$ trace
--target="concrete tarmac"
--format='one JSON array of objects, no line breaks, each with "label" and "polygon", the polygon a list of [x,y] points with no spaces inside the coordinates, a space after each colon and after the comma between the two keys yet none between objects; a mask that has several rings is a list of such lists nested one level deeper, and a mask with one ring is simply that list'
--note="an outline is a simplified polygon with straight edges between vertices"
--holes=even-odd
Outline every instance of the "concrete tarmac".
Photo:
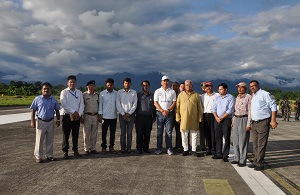
[{"label": "concrete tarmac", "polygon": [[[30,121],[0,125],[0,194],[125,194],[254,194],[253,192],[230,163],[212,159],[211,156],[199,157],[190,156],[184,157],[179,153],[169,156],[165,152],[160,155],[153,155],[156,147],[156,122],[153,126],[150,146],[152,154],[117,155],[113,154],[95,154],[79,158],[73,157],[70,150],[70,159],[64,161],[61,150],[62,136],[61,127],[55,128],[54,147],[54,157],[57,161],[51,162],[44,161],[40,164],[36,164],[33,155],[35,140],[35,129],[30,128]],[[271,132],[266,155],[266,165],[268,169],[263,171],[267,176],[287,194],[299,194],[300,144],[299,140],[300,136],[299,123],[294,121],[285,122],[278,118],[279,127]],[[115,149],[120,150],[120,130],[118,123],[116,136]],[[99,127],[97,143],[97,149],[101,151],[101,127]],[[82,126],[80,130],[79,145],[80,152],[83,153]],[[133,148],[135,148],[135,133],[133,133]],[[73,144],[70,138],[70,147]],[[173,132],[173,143],[175,137]]]}]

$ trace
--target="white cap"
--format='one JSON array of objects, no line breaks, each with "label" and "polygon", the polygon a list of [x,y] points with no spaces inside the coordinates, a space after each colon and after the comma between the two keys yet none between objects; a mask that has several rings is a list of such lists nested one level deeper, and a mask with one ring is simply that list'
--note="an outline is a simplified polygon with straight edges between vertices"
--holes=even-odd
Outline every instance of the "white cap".
[{"label": "white cap", "polygon": [[245,82],[241,82],[236,85],[237,86],[247,87],[247,84]]},{"label": "white cap", "polygon": [[161,80],[163,81],[164,80],[169,80],[169,77],[167,76],[163,76]]}]

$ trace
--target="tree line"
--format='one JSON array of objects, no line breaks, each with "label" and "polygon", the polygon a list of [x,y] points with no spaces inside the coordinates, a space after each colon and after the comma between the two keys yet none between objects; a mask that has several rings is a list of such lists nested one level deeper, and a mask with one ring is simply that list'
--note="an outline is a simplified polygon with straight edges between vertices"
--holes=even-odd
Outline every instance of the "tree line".
[{"label": "tree line", "polygon": [[[10,81],[10,84],[0,83],[0,95],[9,96],[33,96],[40,95],[41,93],[42,85],[43,83],[39,81],[35,82],[36,83],[31,83],[20,81]],[[68,86],[60,84],[52,87],[52,95],[57,96],[59,96],[61,91],[67,87]],[[97,86],[95,90],[99,92],[105,89],[105,86]],[[86,87],[79,87],[78,89],[83,92],[86,91]],[[115,89],[118,90],[118,89],[119,88]]]},{"label": "tree line", "polygon": [[[42,82],[38,81],[34,83],[30,83],[21,81],[10,81],[10,84],[0,83],[0,95],[11,96],[35,96],[41,94]],[[284,91],[279,88],[271,89],[266,86],[264,86],[261,88],[269,92],[274,96],[277,101],[281,100],[285,97],[286,97],[291,100],[295,100],[300,97],[300,89],[299,89],[295,91]],[[52,87],[52,94],[56,96],[59,96],[61,91],[62,90],[68,86],[60,84]],[[99,92],[105,89],[105,86],[97,86],[95,90]],[[86,87],[79,87],[78,89],[82,91],[82,92],[86,91]],[[120,89],[120,87],[119,86],[116,90]],[[232,95],[236,95],[238,94],[234,94]]]}]

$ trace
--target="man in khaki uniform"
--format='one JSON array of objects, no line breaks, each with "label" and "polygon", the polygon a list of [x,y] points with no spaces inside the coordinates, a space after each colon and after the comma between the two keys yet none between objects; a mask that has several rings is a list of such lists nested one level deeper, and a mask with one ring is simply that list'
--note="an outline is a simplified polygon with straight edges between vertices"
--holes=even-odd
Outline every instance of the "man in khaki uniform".
[{"label": "man in khaki uniform", "polygon": [[185,156],[189,155],[188,146],[188,135],[190,132],[190,143],[192,147],[192,155],[197,156],[196,152],[197,144],[197,140],[199,129],[199,122],[202,122],[203,110],[202,105],[199,94],[197,92],[193,91],[193,85],[191,80],[186,80],[185,83],[185,91],[179,94],[177,99],[176,108],[176,121],[180,123],[180,128],[182,139],[182,143],[184,151],[182,155]]},{"label": "man in khaki uniform", "polygon": [[88,91],[84,92],[83,95],[84,103],[85,107],[84,108],[84,113],[81,122],[84,123],[83,130],[84,146],[85,154],[88,155],[91,153],[98,154],[97,150],[95,148],[97,139],[98,127],[98,110],[99,98],[99,94],[95,92],[95,82],[96,81],[92,80],[87,83],[87,87]]}]

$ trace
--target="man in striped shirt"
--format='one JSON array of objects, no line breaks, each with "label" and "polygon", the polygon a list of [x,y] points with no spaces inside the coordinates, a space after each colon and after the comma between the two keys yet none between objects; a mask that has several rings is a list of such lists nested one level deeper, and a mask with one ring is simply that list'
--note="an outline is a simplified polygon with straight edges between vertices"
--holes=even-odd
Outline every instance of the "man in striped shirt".
[{"label": "man in striped shirt", "polygon": [[233,137],[234,155],[234,160],[230,163],[233,164],[238,164],[239,167],[242,167],[246,165],[248,147],[250,134],[251,118],[250,114],[251,110],[251,95],[247,94],[247,86],[245,82],[241,82],[235,86],[239,87],[238,88],[238,95],[236,99],[234,116],[232,122]]}]

